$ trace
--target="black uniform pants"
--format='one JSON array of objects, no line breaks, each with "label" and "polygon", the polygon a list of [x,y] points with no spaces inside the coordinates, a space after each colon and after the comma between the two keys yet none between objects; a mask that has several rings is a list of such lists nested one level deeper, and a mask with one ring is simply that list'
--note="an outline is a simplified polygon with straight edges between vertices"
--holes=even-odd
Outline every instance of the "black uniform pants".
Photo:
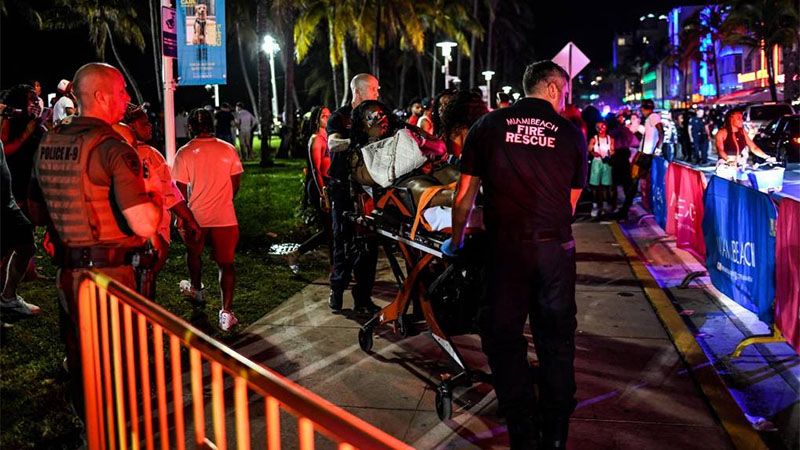
[{"label": "black uniform pants", "polygon": [[331,290],[341,294],[347,288],[353,274],[356,281],[353,291],[355,306],[360,306],[370,301],[371,295],[375,280],[378,251],[377,241],[373,238],[356,236],[353,223],[344,216],[345,213],[354,211],[354,205],[348,187],[332,187],[330,191],[333,244],[333,264],[330,278]]},{"label": "black uniform pants", "polygon": [[[78,294],[80,283],[81,270],[59,268],[57,275],[57,286],[59,301],[60,331],[66,347],[67,363],[69,374],[69,391],[72,404],[80,419],[85,421],[85,403],[84,398],[81,351]],[[134,290],[136,285],[134,270],[131,266],[121,266],[99,269],[116,281]]]},{"label": "black uniform pants", "polygon": [[534,414],[536,399],[527,355],[528,343],[523,334],[526,318],[530,318],[530,326],[539,363],[539,409],[545,424],[567,420],[575,406],[574,396],[576,391],[574,368],[576,317],[575,289],[576,275],[574,241],[564,244],[560,240],[538,241],[515,237],[510,233],[495,233],[490,249],[490,262],[487,283],[487,303],[480,315],[480,331],[483,349],[488,357],[500,408],[509,421]]}]

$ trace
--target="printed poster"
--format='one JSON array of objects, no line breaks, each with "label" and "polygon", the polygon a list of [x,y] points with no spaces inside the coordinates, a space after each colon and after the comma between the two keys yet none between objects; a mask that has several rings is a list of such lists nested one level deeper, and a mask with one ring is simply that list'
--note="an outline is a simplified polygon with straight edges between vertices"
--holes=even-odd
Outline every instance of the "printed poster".
[{"label": "printed poster", "polygon": [[178,0],[177,13],[178,69],[178,85],[186,85],[226,84],[227,72],[226,61],[225,0]]},{"label": "printed poster", "polygon": [[703,219],[703,229],[707,253],[706,266],[713,284],[717,289],[745,308],[758,315],[759,319],[768,325],[774,323],[773,308],[776,291],[776,209],[768,195],[742,185],[714,176],[708,186],[705,196],[705,213]]}]

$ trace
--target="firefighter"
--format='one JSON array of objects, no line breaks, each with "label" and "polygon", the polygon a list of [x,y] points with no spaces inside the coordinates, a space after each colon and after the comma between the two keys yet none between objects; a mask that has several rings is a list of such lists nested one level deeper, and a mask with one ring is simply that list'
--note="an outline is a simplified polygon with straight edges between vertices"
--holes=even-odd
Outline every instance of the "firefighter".
[{"label": "firefighter", "polygon": [[[486,303],[479,317],[482,346],[488,357],[501,412],[506,415],[511,449],[543,448],[564,449],[566,445],[569,418],[575,406],[574,360],[576,319],[575,284],[576,279],[575,246],[571,230],[572,217],[587,175],[587,145],[581,131],[560,115],[568,85],[568,75],[561,67],[547,60],[528,65],[522,83],[527,96],[510,107],[496,110],[483,117],[471,128],[464,145],[461,161],[462,174],[458,183],[453,215],[453,236],[442,244],[442,253],[456,257],[463,242],[465,226],[480,186],[484,194],[484,220],[490,243]],[[528,316],[539,363],[539,402],[537,406],[523,329]]]},{"label": "firefighter", "polygon": [[75,73],[73,84],[80,112],[70,123],[57,126],[46,134],[39,147],[35,158],[31,197],[31,213],[36,223],[48,226],[59,243],[54,260],[58,268],[57,283],[59,297],[62,335],[66,344],[71,398],[79,416],[83,418],[83,402],[77,303],[77,294],[80,270],[96,267],[127,287],[135,288],[132,257],[156,231],[161,217],[160,201],[146,193],[140,159],[135,151],[110,126],[122,119],[130,99],[121,73],[112,66],[101,63],[90,63],[83,66]]}]

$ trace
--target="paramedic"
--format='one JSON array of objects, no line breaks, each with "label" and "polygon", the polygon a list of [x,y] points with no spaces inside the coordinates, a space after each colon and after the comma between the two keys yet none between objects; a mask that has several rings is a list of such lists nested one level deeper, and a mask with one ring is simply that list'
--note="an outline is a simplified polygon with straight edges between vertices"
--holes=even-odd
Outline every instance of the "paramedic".
[{"label": "paramedic", "polygon": [[[566,448],[569,418],[575,407],[574,365],[576,317],[575,288],[576,277],[575,246],[571,230],[572,215],[587,177],[587,146],[581,130],[559,115],[567,92],[568,75],[561,67],[550,61],[540,61],[527,66],[522,80],[526,96],[511,106],[491,112],[476,123],[467,136],[462,155],[462,174],[458,183],[453,215],[453,236],[442,245],[443,254],[455,256],[463,244],[465,227],[480,185],[484,194],[484,220],[490,242],[488,259],[487,300],[479,319],[483,349],[488,356],[501,413],[506,416],[512,449],[537,448],[559,449]],[[523,328],[528,315],[539,362],[539,405],[537,409]]]}]

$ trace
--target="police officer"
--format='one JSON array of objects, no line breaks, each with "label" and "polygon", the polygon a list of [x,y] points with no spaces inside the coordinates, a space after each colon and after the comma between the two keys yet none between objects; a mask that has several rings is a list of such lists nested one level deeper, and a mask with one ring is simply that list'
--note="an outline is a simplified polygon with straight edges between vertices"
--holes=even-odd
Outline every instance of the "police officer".
[{"label": "police officer", "polygon": [[69,123],[57,126],[45,135],[36,154],[31,196],[31,210],[37,224],[48,225],[60,243],[55,262],[58,267],[57,284],[60,302],[62,333],[66,343],[72,402],[82,417],[83,401],[77,307],[77,293],[80,269],[98,268],[125,286],[135,288],[134,270],[131,264],[131,255],[142,247],[147,239],[155,234],[161,215],[160,204],[146,193],[140,160],[135,150],[110,127],[123,118],[129,99],[122,74],[112,66],[100,63],[91,63],[83,66],[75,73],[73,84],[81,114]]},{"label": "police officer", "polygon": [[329,117],[327,127],[328,145],[331,156],[331,164],[329,170],[330,183],[329,190],[331,205],[333,240],[333,265],[330,278],[331,290],[329,300],[329,306],[333,313],[341,312],[343,301],[343,293],[350,281],[351,272],[354,272],[356,283],[353,289],[354,312],[370,314],[380,309],[370,300],[374,283],[378,251],[376,242],[372,239],[355,239],[353,225],[343,214],[354,210],[354,198],[351,191],[360,190],[360,186],[351,186],[349,144],[352,111],[365,100],[377,100],[379,89],[378,79],[369,74],[363,73],[355,76],[350,83],[353,99],[350,105],[339,108]]},{"label": "police officer", "polygon": [[[527,66],[522,80],[526,97],[509,107],[492,112],[480,119],[471,129],[466,139],[461,159],[462,169],[453,210],[453,236],[442,244],[443,253],[454,257],[462,246],[465,226],[480,186],[484,194],[484,220],[490,244],[487,279],[487,300],[479,319],[483,350],[488,356],[500,409],[507,419],[511,448],[536,448],[539,425],[544,448],[566,448],[568,422],[575,405],[574,357],[576,320],[575,287],[576,275],[574,242],[570,223],[587,174],[587,146],[581,130],[560,116],[568,84],[568,74],[552,61],[540,61]],[[522,333],[528,315],[539,362],[539,408],[535,407],[535,394],[527,356],[527,342]]]}]

